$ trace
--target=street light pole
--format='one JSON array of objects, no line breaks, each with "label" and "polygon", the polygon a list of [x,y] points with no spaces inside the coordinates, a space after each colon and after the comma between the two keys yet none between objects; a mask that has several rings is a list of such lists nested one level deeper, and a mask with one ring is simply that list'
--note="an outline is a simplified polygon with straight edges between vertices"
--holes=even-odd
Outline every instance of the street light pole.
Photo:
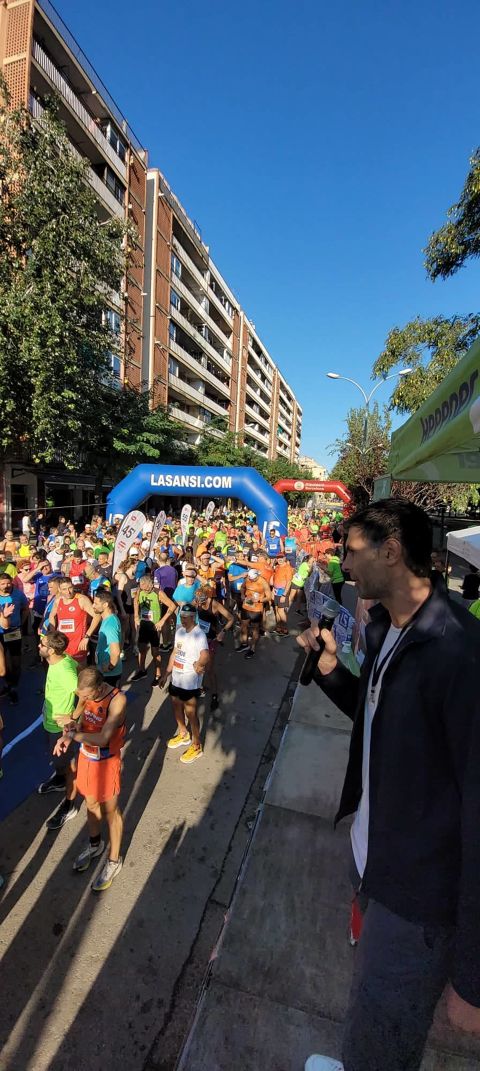
[{"label": "street light pole", "polygon": [[377,381],[368,395],[362,386],[358,382],[353,379],[334,372],[330,372],[326,374],[327,378],[338,380],[343,380],[356,386],[360,391],[364,399],[365,405],[365,417],[363,431],[363,446],[365,447],[367,443],[368,433],[368,424],[370,412],[369,407],[371,399],[380,386],[388,380],[409,374],[414,370],[411,368],[405,368],[389,375],[383,377]]}]

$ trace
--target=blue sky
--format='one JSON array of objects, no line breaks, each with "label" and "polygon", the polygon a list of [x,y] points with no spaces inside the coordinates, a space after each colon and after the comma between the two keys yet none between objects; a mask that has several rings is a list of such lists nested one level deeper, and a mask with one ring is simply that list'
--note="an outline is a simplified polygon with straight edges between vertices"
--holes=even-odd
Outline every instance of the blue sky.
[{"label": "blue sky", "polygon": [[[478,115],[478,42],[480,34],[480,5],[464,0],[460,6],[451,0],[346,0],[340,5],[318,0],[181,0],[168,4],[145,0],[134,6],[126,0],[57,0],[56,6],[149,152],[150,164],[161,168],[190,215],[197,220],[216,262],[304,407],[302,451],[332,465],[327,447],[342,431],[347,408],[361,398],[352,386],[327,380],[324,373],[332,369],[368,385],[372,366],[390,328],[416,316],[479,310],[480,270],[475,263],[447,282],[427,282],[421,250],[461,190],[470,155],[480,142]],[[379,390],[377,398],[388,400],[388,385]]]}]

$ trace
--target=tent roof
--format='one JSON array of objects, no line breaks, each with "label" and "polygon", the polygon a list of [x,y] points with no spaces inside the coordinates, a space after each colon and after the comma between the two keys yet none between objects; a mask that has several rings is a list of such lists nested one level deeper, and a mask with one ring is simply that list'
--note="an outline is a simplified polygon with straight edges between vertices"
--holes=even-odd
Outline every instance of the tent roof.
[{"label": "tent roof", "polygon": [[448,551],[461,557],[468,562],[480,569],[480,525],[472,528],[449,532],[447,536],[447,543]]},{"label": "tent roof", "polygon": [[480,339],[475,341],[466,354],[433,393],[402,427],[393,433],[389,463],[389,471],[395,479],[434,482],[455,482],[480,484]]}]

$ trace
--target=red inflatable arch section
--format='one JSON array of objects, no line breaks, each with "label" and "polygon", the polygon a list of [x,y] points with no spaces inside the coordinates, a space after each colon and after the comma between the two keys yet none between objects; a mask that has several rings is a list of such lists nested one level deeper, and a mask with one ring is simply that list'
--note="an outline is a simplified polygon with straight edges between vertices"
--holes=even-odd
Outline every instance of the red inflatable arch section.
[{"label": "red inflatable arch section", "polygon": [[285,492],[293,491],[302,492],[332,493],[337,495],[345,504],[350,505],[352,501],[351,496],[343,483],[335,481],[280,479],[274,486],[274,490],[281,494]]}]

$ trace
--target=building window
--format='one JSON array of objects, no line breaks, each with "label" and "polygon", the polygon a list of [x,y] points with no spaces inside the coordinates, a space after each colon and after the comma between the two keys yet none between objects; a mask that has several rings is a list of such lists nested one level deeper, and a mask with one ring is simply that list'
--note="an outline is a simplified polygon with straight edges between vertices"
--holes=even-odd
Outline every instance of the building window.
[{"label": "building window", "polygon": [[107,121],[102,124],[101,128],[104,135],[107,140],[119,157],[124,162],[126,158],[126,145],[111,122]]},{"label": "building window", "polygon": [[121,319],[119,313],[111,309],[105,310],[103,315],[104,321],[104,325],[106,325],[114,335],[119,336],[121,329]]},{"label": "building window", "polygon": [[172,287],[170,294],[170,303],[176,310],[180,311],[180,306],[181,302],[178,294]]},{"label": "building window", "polygon": [[174,274],[180,279],[182,274],[182,266],[180,261],[173,252],[171,255],[171,269]]},{"label": "building window", "polygon": [[169,360],[169,373],[177,377],[178,377],[179,371],[179,366],[177,362],[175,361],[170,357]]},{"label": "building window", "polygon": [[125,196],[125,190],[110,167],[106,166],[105,169],[105,176],[104,180],[107,187],[119,203],[123,205]]},{"label": "building window", "polygon": [[177,333],[177,329],[175,324],[170,320],[169,325],[169,337],[171,341],[176,341]]},{"label": "building window", "polygon": [[119,357],[115,354],[110,351],[108,354],[108,369],[111,376],[119,383],[121,378],[121,361]]}]

